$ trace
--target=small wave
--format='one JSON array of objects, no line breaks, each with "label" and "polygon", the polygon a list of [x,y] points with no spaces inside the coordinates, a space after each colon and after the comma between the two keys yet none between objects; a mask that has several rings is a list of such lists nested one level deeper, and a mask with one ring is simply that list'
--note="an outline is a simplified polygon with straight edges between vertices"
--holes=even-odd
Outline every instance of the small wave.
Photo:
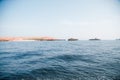
[{"label": "small wave", "polygon": [[87,63],[98,63],[94,60],[96,59],[92,60],[93,57],[90,55],[58,55],[60,56],[56,56],[49,59],[55,59],[55,60],[59,59],[65,61],[66,62],[79,61],[83,61]]}]

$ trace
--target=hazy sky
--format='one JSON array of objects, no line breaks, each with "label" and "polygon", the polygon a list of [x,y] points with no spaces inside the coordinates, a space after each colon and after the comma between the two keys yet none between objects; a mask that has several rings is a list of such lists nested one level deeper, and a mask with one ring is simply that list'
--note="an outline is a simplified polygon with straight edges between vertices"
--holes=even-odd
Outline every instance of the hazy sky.
[{"label": "hazy sky", "polygon": [[120,0],[1,0],[3,1],[0,0],[0,36],[49,36],[57,38],[68,38],[72,37],[80,39],[84,39],[95,38],[95,37],[103,39],[111,39],[120,38]]}]

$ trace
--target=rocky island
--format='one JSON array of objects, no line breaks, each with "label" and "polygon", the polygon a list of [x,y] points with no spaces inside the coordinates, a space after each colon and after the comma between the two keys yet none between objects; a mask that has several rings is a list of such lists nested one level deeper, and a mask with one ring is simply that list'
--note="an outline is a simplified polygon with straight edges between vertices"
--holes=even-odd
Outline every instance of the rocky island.
[{"label": "rocky island", "polygon": [[93,39],[88,39],[92,41],[97,41],[101,39],[95,38]]},{"label": "rocky island", "polygon": [[78,41],[78,39],[73,38],[69,38],[68,41]]}]

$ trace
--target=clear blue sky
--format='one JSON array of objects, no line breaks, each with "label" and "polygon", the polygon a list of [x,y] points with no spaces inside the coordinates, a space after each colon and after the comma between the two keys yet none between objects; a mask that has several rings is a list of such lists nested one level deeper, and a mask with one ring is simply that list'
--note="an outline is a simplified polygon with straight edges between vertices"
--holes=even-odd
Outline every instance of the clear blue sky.
[{"label": "clear blue sky", "polygon": [[103,39],[111,39],[120,38],[120,0],[3,0],[1,1],[0,2],[0,36],[49,36],[57,38],[68,38],[72,37],[80,39],[86,39],[93,38],[97,37]]}]

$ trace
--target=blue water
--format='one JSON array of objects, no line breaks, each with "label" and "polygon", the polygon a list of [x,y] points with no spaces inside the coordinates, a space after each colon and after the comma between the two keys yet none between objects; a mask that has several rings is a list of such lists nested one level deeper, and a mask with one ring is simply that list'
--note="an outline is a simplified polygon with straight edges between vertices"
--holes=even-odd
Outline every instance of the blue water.
[{"label": "blue water", "polygon": [[120,41],[115,40],[113,41],[109,41],[105,40],[107,41],[46,41],[20,42],[0,42],[0,80],[120,80]]}]

